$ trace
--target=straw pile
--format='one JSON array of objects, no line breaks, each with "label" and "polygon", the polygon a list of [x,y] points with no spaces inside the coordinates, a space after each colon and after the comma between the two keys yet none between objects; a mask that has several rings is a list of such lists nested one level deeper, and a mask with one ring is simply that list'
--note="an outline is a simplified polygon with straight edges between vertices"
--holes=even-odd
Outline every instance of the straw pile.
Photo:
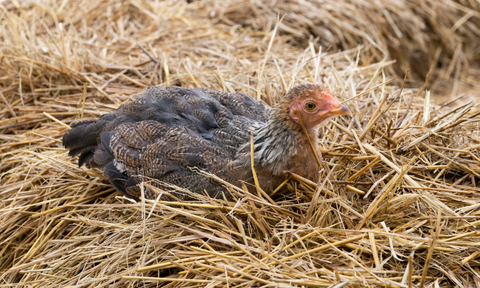
[{"label": "straw pile", "polygon": [[[477,186],[480,175],[480,116],[472,112],[475,102],[458,102],[458,97],[440,105],[430,104],[435,95],[420,88],[405,88],[390,79],[389,69],[394,62],[380,56],[372,43],[338,52],[322,52],[318,41],[299,42],[297,33],[284,33],[289,29],[304,31],[303,21],[314,18],[311,8],[292,11],[276,29],[276,16],[258,1],[206,2],[77,1],[57,2],[0,1],[0,155],[0,287],[138,287],[258,287],[365,287],[480,287],[480,232],[480,190]],[[312,183],[297,176],[288,183],[297,191],[289,197],[277,199],[249,193],[225,182],[239,201],[229,202],[198,196],[198,201],[187,202],[143,201],[136,203],[119,196],[97,170],[80,169],[61,146],[61,139],[71,121],[80,117],[96,117],[113,109],[149,85],[201,86],[246,93],[273,105],[290,86],[306,82],[322,83],[344,100],[355,115],[351,118],[339,118],[325,125],[320,141],[324,159],[320,183]],[[460,7],[479,6],[473,1],[445,2],[445,15],[458,26],[450,31],[467,43],[463,48],[478,46],[461,37],[479,32],[467,24],[478,21],[478,10],[463,11]],[[356,45],[348,31],[340,30],[331,39],[348,39],[348,45]],[[429,0],[411,13],[443,8]],[[380,47],[392,40],[380,34],[371,40]],[[435,65],[419,62],[418,67],[437,72]],[[390,7],[390,1],[376,1],[372,7]],[[402,44],[422,49],[417,39]],[[407,21],[401,24],[415,30],[420,27]],[[454,50],[464,56],[471,50]],[[379,28],[368,26],[365,34]],[[347,5],[340,0],[334,5]]]},{"label": "straw pile", "polygon": [[[292,36],[291,42],[305,47],[312,38],[317,38],[321,45],[335,49],[349,49],[362,44],[372,48],[368,56],[378,61],[385,58],[395,59],[398,63],[388,70],[394,72],[401,77],[409,70],[413,79],[445,81],[452,77],[456,79],[462,76],[466,77],[473,72],[469,68],[479,69],[480,53],[480,2],[463,0],[421,1],[412,0],[350,1],[346,0],[328,1],[310,1],[294,0],[261,2],[237,0],[232,2],[227,1],[228,6],[223,15],[231,23],[241,23],[258,29],[268,27],[277,13],[286,16],[279,28],[281,32]],[[470,83],[474,84],[479,75],[476,71],[477,78],[472,77]],[[262,17],[243,17],[248,13]],[[435,68],[429,73],[431,66]]]}]

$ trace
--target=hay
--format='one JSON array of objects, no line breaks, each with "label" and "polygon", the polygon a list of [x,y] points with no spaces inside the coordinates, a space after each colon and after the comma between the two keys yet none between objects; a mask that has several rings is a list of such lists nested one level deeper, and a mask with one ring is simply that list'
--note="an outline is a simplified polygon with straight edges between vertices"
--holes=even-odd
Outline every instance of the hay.
[{"label": "hay", "polygon": [[[480,168],[478,115],[473,110],[476,103],[454,99],[440,105],[429,104],[435,95],[390,82],[389,70],[393,62],[386,58],[374,59],[378,53],[372,45],[358,46],[352,39],[351,50],[324,52],[314,40],[303,45],[294,31],[304,32],[303,21],[313,18],[310,7],[287,15],[275,34],[276,15],[256,1],[216,2],[194,2],[86,1],[0,2],[0,97],[0,200],[0,287],[102,287],[112,285],[134,287],[276,286],[335,287],[379,286],[386,287],[474,287],[480,285],[479,254],[480,190],[477,186]],[[293,85],[306,82],[321,82],[346,102],[356,117],[335,119],[324,126],[321,140],[324,161],[320,183],[312,183],[295,174],[287,184],[297,190],[292,197],[272,200],[266,196],[249,194],[244,187],[235,187],[225,183],[240,200],[233,203],[198,195],[198,201],[186,202],[145,201],[134,203],[114,192],[99,170],[80,169],[61,146],[61,137],[71,121],[79,117],[96,117],[113,109],[149,85],[201,86],[247,93],[272,105]],[[460,2],[442,1],[455,5],[456,31],[470,35],[478,10],[461,15]],[[234,24],[255,20],[249,9],[263,16],[257,19],[263,26]],[[373,39],[376,44],[389,42],[385,38]],[[385,0],[374,5],[394,5]],[[428,70],[430,65],[420,61],[419,65]],[[413,41],[405,44],[420,47]]]},{"label": "hay", "polygon": [[[451,78],[467,77],[470,84],[474,85],[480,74],[469,75],[480,66],[480,3],[473,1],[434,0],[420,1],[413,0],[351,1],[347,0],[329,1],[306,1],[296,0],[274,1],[226,1],[225,8],[220,10],[220,19],[227,23],[239,23],[258,29],[265,30],[277,14],[285,15],[284,20],[279,28],[280,33],[291,35],[291,42],[304,47],[314,38],[323,46],[338,50],[350,49],[362,44],[372,48],[366,59],[393,59],[398,62],[389,70],[401,77],[409,70],[412,75],[411,80],[427,80],[428,84],[435,82],[444,82]],[[250,14],[262,17],[244,17]],[[469,70],[469,66],[476,69]],[[414,85],[419,85],[417,81]]]}]

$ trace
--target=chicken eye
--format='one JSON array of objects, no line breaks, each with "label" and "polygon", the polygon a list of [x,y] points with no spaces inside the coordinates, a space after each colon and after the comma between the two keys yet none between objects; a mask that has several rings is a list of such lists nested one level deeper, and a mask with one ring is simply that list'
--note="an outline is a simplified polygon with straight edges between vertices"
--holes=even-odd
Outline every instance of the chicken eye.
[{"label": "chicken eye", "polygon": [[312,102],[306,102],[305,105],[305,109],[309,110],[310,111],[314,110],[317,106],[316,103]]}]

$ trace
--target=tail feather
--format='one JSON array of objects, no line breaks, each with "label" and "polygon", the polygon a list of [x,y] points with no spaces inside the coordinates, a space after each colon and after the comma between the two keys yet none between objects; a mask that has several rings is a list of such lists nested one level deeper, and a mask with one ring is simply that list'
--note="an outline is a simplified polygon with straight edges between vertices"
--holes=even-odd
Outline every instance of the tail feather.
[{"label": "tail feather", "polygon": [[97,145],[92,145],[88,146],[85,146],[78,148],[70,150],[69,155],[69,156],[73,157],[74,156],[80,155],[78,163],[79,167],[84,166],[82,165],[87,164],[87,166],[89,166],[88,164],[93,157],[94,155],[95,150],[97,149]]},{"label": "tail feather", "polygon": [[87,124],[76,126],[68,131],[68,132],[64,134],[63,139],[63,144],[68,150],[75,151],[74,155],[78,155],[82,150],[85,147],[97,145],[97,134],[99,131],[98,127],[96,127],[95,123],[91,123]]},{"label": "tail feather", "polygon": [[103,167],[114,158],[112,152],[108,153],[108,149],[100,144],[100,133],[102,132],[105,122],[96,120],[86,119],[72,121],[71,127],[73,128],[63,135],[63,145],[69,150],[69,156],[73,157],[79,155],[79,159],[78,163],[80,167],[86,164],[87,167]]},{"label": "tail feather", "polygon": [[67,147],[66,148],[70,149],[69,154],[70,157],[72,157],[86,153],[88,153],[94,150],[96,146],[97,145],[85,145],[87,146],[82,146],[78,148],[72,148],[74,149]]},{"label": "tail feather", "polygon": [[[88,151],[81,153],[81,154],[78,161],[78,165],[79,167],[83,166],[83,165],[91,162],[95,154],[94,151],[95,147]],[[91,147],[86,147],[88,148],[92,147],[90,146]]]}]

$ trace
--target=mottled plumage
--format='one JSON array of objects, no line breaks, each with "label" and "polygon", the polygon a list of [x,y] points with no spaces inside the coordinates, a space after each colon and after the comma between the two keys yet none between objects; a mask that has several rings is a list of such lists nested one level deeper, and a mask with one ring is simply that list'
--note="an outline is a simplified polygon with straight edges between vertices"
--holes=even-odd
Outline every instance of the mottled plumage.
[{"label": "mottled plumage", "polygon": [[[117,109],[94,120],[76,120],[71,125],[72,129],[64,135],[63,143],[71,156],[79,155],[79,166],[103,167],[104,175],[118,191],[129,197],[140,198],[139,182],[154,179],[173,184],[198,193],[206,192],[213,197],[218,197],[226,191],[220,183],[195,171],[194,167],[214,174],[236,185],[241,181],[252,182],[250,143],[252,133],[254,138],[254,157],[255,169],[263,189],[270,191],[285,179],[287,170],[317,181],[318,167],[298,119],[297,112],[301,115],[310,136],[316,147],[317,133],[316,126],[331,116],[349,113],[348,109],[342,105],[319,86],[307,84],[292,88],[275,107],[271,108],[249,96],[241,93],[230,93],[204,88],[195,89],[179,87],[153,87],[145,89],[135,100],[124,104]],[[153,198],[152,191],[146,191],[146,197]],[[176,197],[183,198],[178,192]]]}]

